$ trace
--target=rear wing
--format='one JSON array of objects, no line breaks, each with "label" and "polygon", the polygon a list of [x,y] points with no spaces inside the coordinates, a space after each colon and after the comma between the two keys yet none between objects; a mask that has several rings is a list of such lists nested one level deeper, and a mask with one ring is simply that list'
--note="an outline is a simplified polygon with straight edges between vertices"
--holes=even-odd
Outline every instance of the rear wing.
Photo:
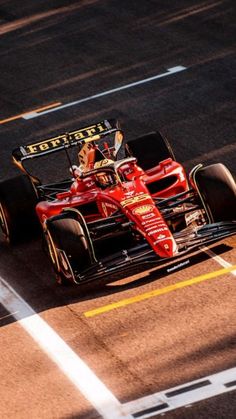
[{"label": "rear wing", "polygon": [[[13,150],[12,155],[14,163],[24,171],[25,171],[22,162],[29,159],[40,157],[47,154],[55,152],[72,147],[82,145],[88,142],[93,141],[98,141],[103,137],[121,130],[118,121],[114,119],[105,120],[96,124],[91,125],[72,132],[67,133],[51,138],[19,147]],[[118,151],[123,140],[119,140],[120,144],[116,145],[115,143],[115,149]]]}]

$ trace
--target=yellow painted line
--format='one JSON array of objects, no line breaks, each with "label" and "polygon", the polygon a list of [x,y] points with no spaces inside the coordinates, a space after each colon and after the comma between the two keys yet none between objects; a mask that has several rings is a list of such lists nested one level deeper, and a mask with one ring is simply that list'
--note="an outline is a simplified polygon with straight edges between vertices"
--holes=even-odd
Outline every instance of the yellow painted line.
[{"label": "yellow painted line", "polygon": [[61,102],[56,102],[33,110],[17,115],[1,120],[0,119],[0,124],[4,124],[21,118],[25,115],[32,113],[35,113],[43,111],[49,109],[53,108],[62,104]]},{"label": "yellow painted line", "polygon": [[236,269],[236,265],[226,268],[222,269],[198,276],[194,278],[174,284],[164,288],[155,290],[133,297],[129,298],[104,306],[85,312],[84,315],[86,317],[93,317],[106,312],[132,304],[151,298],[155,297],[189,286],[224,275]]},{"label": "yellow painted line", "polygon": [[11,117],[10,117],[6,119],[0,120],[0,124],[4,124],[14,120],[20,119],[22,116],[22,114],[18,115],[15,116]]}]

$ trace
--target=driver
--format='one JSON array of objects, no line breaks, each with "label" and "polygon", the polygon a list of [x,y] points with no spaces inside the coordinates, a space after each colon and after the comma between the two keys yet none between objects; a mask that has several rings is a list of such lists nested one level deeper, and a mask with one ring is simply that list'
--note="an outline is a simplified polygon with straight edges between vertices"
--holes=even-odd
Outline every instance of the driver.
[{"label": "driver", "polygon": [[[98,186],[99,186],[103,189],[109,186],[111,186],[117,184],[117,182],[115,174],[111,171],[98,171],[95,175],[95,179]],[[104,159],[94,163],[94,169],[99,169],[105,167],[107,167],[114,164],[113,160],[104,158],[106,159]]]}]

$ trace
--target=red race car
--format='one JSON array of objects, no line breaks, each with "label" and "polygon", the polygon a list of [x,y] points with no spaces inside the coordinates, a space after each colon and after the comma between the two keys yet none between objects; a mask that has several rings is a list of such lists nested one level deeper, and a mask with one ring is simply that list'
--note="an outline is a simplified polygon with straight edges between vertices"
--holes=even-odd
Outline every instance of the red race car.
[{"label": "red race car", "polygon": [[[186,254],[202,246],[236,233],[236,187],[233,177],[225,166],[219,163],[208,166],[196,165],[187,178],[184,168],[175,159],[174,154],[167,140],[158,132],[152,132],[124,143],[124,136],[117,120],[106,120],[96,124],[68,133],[17,148],[12,153],[14,163],[22,170],[24,174],[0,183],[0,226],[7,241],[16,241],[41,226],[47,250],[59,283],[73,282],[79,284],[124,269],[128,266],[140,265],[140,269],[144,269],[148,266],[168,264],[183,258]],[[68,161],[70,177],[53,183],[43,183],[26,169],[25,162],[60,151],[65,153]],[[79,152],[76,166],[72,160],[69,152],[73,149]]]}]

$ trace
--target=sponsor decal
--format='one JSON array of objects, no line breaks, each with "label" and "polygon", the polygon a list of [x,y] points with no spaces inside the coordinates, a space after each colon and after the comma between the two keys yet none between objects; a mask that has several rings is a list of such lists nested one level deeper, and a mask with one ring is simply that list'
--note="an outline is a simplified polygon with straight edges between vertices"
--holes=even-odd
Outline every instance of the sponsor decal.
[{"label": "sponsor decal", "polygon": [[[150,196],[147,194],[143,194],[141,195],[140,195],[128,198],[122,201],[121,202],[122,207],[126,207],[126,206],[134,204],[139,202],[143,200],[149,199],[150,201]],[[151,209],[152,211],[153,209],[153,205],[150,205]]]},{"label": "sponsor decal", "polygon": [[156,221],[154,218],[151,223],[149,220],[145,221],[144,221],[140,224],[144,225],[148,225],[147,226],[146,230],[148,230],[148,227],[152,228],[157,226]]},{"label": "sponsor decal", "polygon": [[134,190],[130,190],[132,191],[125,192],[125,196],[129,197],[130,196],[134,195],[135,193],[135,191]]},{"label": "sponsor decal", "polygon": [[95,182],[91,181],[87,181],[89,182],[86,182],[86,186],[89,188],[95,185]]},{"label": "sponsor decal", "polygon": [[184,266],[189,264],[190,262],[189,258],[188,260],[185,261],[173,266],[173,267],[167,269],[167,271],[168,273],[176,270],[183,267]]},{"label": "sponsor decal", "polygon": [[149,231],[157,228],[159,226],[155,223],[151,225],[149,223],[148,225],[145,229],[145,231]]},{"label": "sponsor decal", "polygon": [[[142,216],[142,220],[143,219],[145,220],[153,217],[156,215],[152,212],[148,214]],[[153,220],[149,220],[151,221],[147,221],[146,223],[151,222],[153,222]]]},{"label": "sponsor decal", "polygon": [[107,208],[110,208],[116,210],[119,208],[115,205],[110,203],[103,203],[105,204]]},{"label": "sponsor decal", "polygon": [[94,167],[95,169],[103,167],[108,165],[112,163],[113,163],[113,161],[109,159],[102,159],[104,160],[100,160],[100,161],[95,163]]},{"label": "sponsor decal", "polygon": [[102,202],[102,208],[104,212],[105,216],[110,216],[108,215],[116,211],[118,208],[117,206],[110,203],[104,202]]},{"label": "sponsor decal", "polygon": [[167,227],[152,229],[156,226],[152,226],[150,229],[146,229],[146,231],[150,230],[152,230],[148,232],[148,235],[152,235],[153,234],[162,232],[167,231],[169,231]]},{"label": "sponsor decal", "polygon": [[141,215],[149,212],[153,209],[153,205],[147,204],[148,205],[143,205],[136,208],[131,212],[136,215]]},{"label": "sponsor decal", "polygon": [[102,132],[107,130],[106,124],[102,122],[88,127],[86,127],[76,131],[65,134],[29,145],[24,146],[24,152],[28,155],[36,155],[39,153],[45,152],[71,144],[74,142],[88,138],[101,133]]},{"label": "sponsor decal", "polygon": [[107,218],[108,214],[107,207],[105,203],[102,203],[102,209],[104,213],[104,214]]},{"label": "sponsor decal", "polygon": [[149,232],[148,231],[148,236],[161,232],[166,231],[168,231],[168,228],[158,228],[153,230]]},{"label": "sponsor decal", "polygon": [[124,170],[124,174],[125,176],[130,174],[134,172],[133,168],[129,168],[129,169]]}]

